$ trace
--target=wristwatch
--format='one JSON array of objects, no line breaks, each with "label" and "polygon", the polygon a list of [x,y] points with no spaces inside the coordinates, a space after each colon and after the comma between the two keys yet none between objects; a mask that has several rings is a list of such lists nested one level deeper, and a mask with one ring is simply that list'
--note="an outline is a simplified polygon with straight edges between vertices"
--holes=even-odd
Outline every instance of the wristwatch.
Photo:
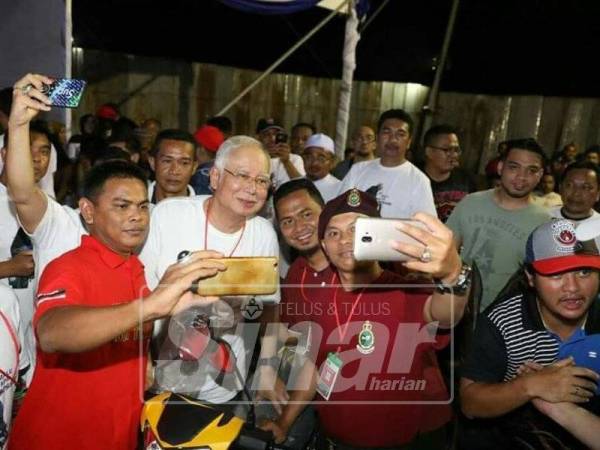
[{"label": "wristwatch", "polygon": [[472,278],[471,277],[472,270],[471,266],[463,262],[461,268],[461,270],[456,281],[454,285],[450,285],[443,283],[440,279],[435,279],[436,289],[437,292],[444,294],[452,293],[458,295],[464,295],[467,291],[471,285]]},{"label": "wristwatch", "polygon": [[263,366],[269,366],[275,369],[276,371],[279,367],[280,365],[280,358],[277,356],[270,356],[272,357],[264,358],[260,358],[258,361],[258,367]]}]

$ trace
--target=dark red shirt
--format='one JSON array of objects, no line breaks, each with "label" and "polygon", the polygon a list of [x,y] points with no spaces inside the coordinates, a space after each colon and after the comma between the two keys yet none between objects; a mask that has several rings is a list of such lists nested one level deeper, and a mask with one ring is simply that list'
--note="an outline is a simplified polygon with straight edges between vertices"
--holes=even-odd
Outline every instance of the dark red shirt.
[{"label": "dark red shirt", "polygon": [[[79,353],[46,353],[37,348],[37,364],[31,385],[11,431],[9,446],[11,450],[117,449],[130,450],[135,448],[142,404],[147,350],[151,327],[146,325],[142,336],[138,327],[93,350]],[[92,237],[83,235],[81,246],[50,262],[40,280],[37,298],[37,308],[33,319],[34,329],[42,316],[53,308],[67,306],[103,307],[130,302],[147,294],[143,266],[135,255],[125,259]]]},{"label": "dark red shirt", "polygon": [[319,313],[315,309],[315,305],[312,300],[316,293],[327,285],[332,283],[334,273],[330,266],[320,271],[316,271],[310,267],[306,258],[299,255],[288,269],[287,275],[281,287],[280,317],[281,323],[286,323],[292,326],[297,323],[305,321],[310,317]]},{"label": "dark red shirt", "polygon": [[[316,361],[319,369],[329,353],[338,351],[343,365],[330,398],[327,402],[317,393],[319,417],[326,435],[349,445],[359,447],[392,447],[410,442],[419,431],[424,432],[437,428],[450,419],[449,405],[418,404],[425,402],[448,402],[449,397],[438,366],[434,350],[444,346],[449,342],[448,335],[441,336],[426,331],[423,315],[424,305],[429,295],[422,290],[403,290],[394,285],[402,284],[402,278],[390,272],[386,271],[365,289],[357,302],[361,289],[346,293],[337,282],[332,286],[320,290],[313,300],[324,313],[310,318],[323,331],[321,340],[313,325],[312,333],[314,349],[318,348]],[[358,335],[368,326],[372,326],[374,345],[368,355],[358,350]],[[350,315],[355,303],[354,314]],[[343,333],[347,322],[347,332]]]}]

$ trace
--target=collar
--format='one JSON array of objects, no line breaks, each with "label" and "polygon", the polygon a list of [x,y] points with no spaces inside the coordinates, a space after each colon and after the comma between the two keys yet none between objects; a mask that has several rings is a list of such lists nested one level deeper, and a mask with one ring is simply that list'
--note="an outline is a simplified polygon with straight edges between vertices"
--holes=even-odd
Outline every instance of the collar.
[{"label": "collar", "polygon": [[136,255],[131,255],[128,259],[115,252],[95,237],[88,235],[82,236],[81,247],[89,249],[98,253],[101,259],[109,268],[114,269],[124,265],[131,265],[137,263],[141,265]]},{"label": "collar", "polygon": [[[153,204],[157,204],[155,191],[156,181],[152,181],[148,186],[148,195],[150,199],[150,203]],[[188,197],[195,196],[195,191],[192,186],[188,184],[187,187]]]}]

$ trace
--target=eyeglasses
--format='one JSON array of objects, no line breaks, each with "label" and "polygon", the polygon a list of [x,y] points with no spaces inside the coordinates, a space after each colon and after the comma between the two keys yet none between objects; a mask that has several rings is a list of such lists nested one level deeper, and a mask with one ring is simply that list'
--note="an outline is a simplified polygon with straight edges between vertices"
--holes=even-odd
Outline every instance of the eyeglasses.
[{"label": "eyeglasses", "polygon": [[371,135],[366,135],[368,136],[356,136],[354,139],[359,142],[366,143],[370,143],[375,141],[376,140],[375,136]]},{"label": "eyeglasses", "polygon": [[253,177],[245,173],[237,171],[233,172],[225,168],[223,170],[234,177],[239,184],[246,186],[251,186],[253,182],[258,189],[264,190],[268,190],[271,184],[270,178],[265,176],[261,176]]},{"label": "eyeglasses", "polygon": [[462,149],[458,146],[445,148],[431,145],[428,145],[428,147],[439,150],[443,152],[447,155],[451,153],[455,153],[459,156],[462,152]]}]

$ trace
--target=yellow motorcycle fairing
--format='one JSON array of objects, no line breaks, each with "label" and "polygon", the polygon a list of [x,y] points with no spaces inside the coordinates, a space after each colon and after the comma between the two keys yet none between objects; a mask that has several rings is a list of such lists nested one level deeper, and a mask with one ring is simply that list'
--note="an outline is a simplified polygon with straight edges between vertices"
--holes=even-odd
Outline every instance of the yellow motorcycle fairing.
[{"label": "yellow motorcycle fairing", "polygon": [[219,405],[206,404],[182,395],[169,392],[164,392],[145,402],[141,417],[142,432],[148,425],[158,442],[164,448],[209,448],[213,450],[227,450],[232,442],[237,438],[243,425],[243,420],[235,416]]}]

